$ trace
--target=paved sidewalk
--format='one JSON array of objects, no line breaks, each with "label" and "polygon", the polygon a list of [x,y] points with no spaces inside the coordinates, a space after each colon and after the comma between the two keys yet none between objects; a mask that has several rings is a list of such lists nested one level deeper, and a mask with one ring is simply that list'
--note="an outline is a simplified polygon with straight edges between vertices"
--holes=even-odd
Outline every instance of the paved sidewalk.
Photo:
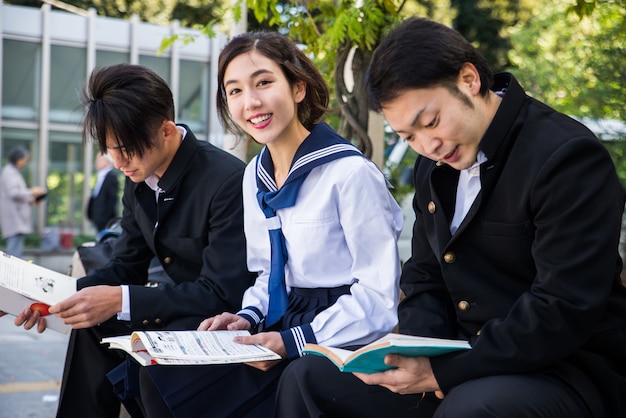
[{"label": "paved sidewalk", "polygon": [[0,386],[0,418],[52,418],[55,414],[58,400],[59,388],[68,340],[68,336],[49,330],[40,335],[35,331],[26,331],[13,325],[13,316],[0,317]]}]

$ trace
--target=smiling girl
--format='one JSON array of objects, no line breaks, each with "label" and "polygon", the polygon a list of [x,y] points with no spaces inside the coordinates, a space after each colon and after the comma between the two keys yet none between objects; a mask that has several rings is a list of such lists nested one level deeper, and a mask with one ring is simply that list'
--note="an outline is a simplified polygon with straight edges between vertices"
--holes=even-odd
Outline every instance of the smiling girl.
[{"label": "smiling girl", "polygon": [[[328,89],[321,75],[309,58],[289,39],[276,33],[258,32],[240,35],[229,42],[219,56],[217,106],[222,123],[229,131],[265,145],[259,154],[248,164],[243,181],[244,223],[247,245],[247,263],[250,271],[259,272],[256,282],[244,295],[241,310],[235,314],[227,312],[204,320],[199,326],[200,330],[237,329],[250,330],[253,335],[237,340],[245,344],[259,343],[281,355],[282,360],[223,366],[157,367],[146,368],[153,381],[142,376],[142,395],[148,416],[162,416],[166,410],[174,416],[242,416],[269,417],[273,415],[275,389],[282,371],[289,362],[299,358],[306,342],[342,347],[364,345],[391,331],[397,322],[398,281],[400,272],[397,239],[402,227],[402,212],[388,190],[386,181],[380,170],[357,149],[321,121],[328,103]],[[163,399],[154,399],[157,392]]]}]

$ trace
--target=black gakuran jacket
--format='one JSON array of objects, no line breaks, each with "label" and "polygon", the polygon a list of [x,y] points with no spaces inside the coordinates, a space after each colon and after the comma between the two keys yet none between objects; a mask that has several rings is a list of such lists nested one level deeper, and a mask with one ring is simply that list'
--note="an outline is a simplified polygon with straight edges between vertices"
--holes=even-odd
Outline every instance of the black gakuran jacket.
[{"label": "black gakuran jacket", "polygon": [[626,417],[626,290],[620,280],[622,265],[618,249],[624,199],[624,192],[609,154],[600,141],[583,125],[528,96],[510,74],[498,74],[495,90],[507,89],[503,101],[480,143],[480,149],[488,159],[480,167],[481,191],[455,234],[451,235],[449,227],[453,215],[459,171],[421,157],[416,160],[414,209],[416,213],[412,244],[412,256],[404,266],[400,285],[407,296],[399,308],[401,333],[469,339],[473,350],[430,359],[434,374],[444,392],[466,381],[484,376],[542,371],[556,374],[569,384],[589,403],[588,393],[600,392],[604,404],[589,404],[594,416]]}]

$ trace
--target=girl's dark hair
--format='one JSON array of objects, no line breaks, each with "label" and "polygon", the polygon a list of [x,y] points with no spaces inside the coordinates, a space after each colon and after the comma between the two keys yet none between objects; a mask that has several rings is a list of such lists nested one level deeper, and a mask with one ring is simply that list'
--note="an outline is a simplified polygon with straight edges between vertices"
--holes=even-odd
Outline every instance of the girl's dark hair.
[{"label": "girl's dark hair", "polygon": [[14,148],[9,152],[8,157],[8,162],[13,165],[16,165],[18,161],[29,156],[30,155],[29,151],[25,148],[21,146],[17,146],[19,147]]},{"label": "girl's dark hair", "polygon": [[175,115],[172,93],[166,82],[153,71],[140,65],[120,64],[93,70],[83,90],[81,100],[86,109],[83,128],[83,140],[85,141],[90,137],[95,139],[102,154],[107,152],[106,140],[108,136],[113,137],[128,157],[135,155],[141,157],[145,151],[153,146],[157,132],[162,123],[167,120],[174,121]]},{"label": "girl's dark hair", "polygon": [[487,97],[493,82],[493,74],[483,56],[458,32],[444,25],[426,19],[413,17],[405,20],[388,33],[374,52],[366,77],[366,82],[369,106],[372,110],[380,112],[384,103],[394,100],[403,90],[427,88],[442,86],[460,95],[456,84],[459,72],[464,64],[471,63],[477,68],[481,82],[480,95]]},{"label": "girl's dark hair", "polygon": [[302,102],[298,104],[298,120],[309,130],[323,116],[327,109],[329,98],[328,88],[320,72],[310,59],[304,54],[292,40],[276,32],[264,32],[260,31],[245,33],[234,37],[221,51],[218,62],[218,76],[217,109],[218,115],[224,127],[231,132],[245,137],[244,132],[233,120],[228,109],[226,93],[224,87],[224,78],[226,69],[231,61],[240,55],[251,51],[255,51],[272,60],[280,67],[291,86],[298,82],[306,82],[306,95]]}]

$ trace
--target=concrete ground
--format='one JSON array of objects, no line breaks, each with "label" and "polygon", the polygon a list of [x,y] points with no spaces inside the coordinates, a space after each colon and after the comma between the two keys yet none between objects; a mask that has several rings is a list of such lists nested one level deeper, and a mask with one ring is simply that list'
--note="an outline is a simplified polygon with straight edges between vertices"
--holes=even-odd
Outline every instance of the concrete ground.
[{"label": "concrete ground", "polygon": [[41,334],[13,326],[13,316],[0,317],[0,376],[0,418],[50,418],[55,416],[68,336],[52,331],[47,331]]},{"label": "concrete ground", "polygon": [[[0,318],[0,418],[51,418],[55,416],[63,367],[69,336],[49,330],[40,335],[34,330],[27,331],[13,324],[14,316],[7,315]],[[67,274],[72,261],[73,250],[53,251],[29,250],[24,252],[24,257],[30,259],[34,262],[52,270]]]}]

